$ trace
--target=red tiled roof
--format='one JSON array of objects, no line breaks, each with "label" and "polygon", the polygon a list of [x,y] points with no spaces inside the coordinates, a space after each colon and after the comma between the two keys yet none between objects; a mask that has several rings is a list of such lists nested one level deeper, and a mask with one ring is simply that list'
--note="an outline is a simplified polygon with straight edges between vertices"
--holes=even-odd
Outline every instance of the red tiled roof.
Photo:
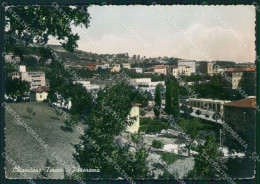
[{"label": "red tiled roof", "polygon": [[50,91],[50,88],[46,86],[40,86],[40,87],[32,89],[31,91],[38,92],[43,92],[41,91],[46,92]]},{"label": "red tiled roof", "polygon": [[229,102],[223,105],[226,106],[238,107],[249,108],[255,108],[256,103],[256,99],[250,98],[246,99],[244,99],[235,101]]},{"label": "red tiled roof", "polygon": [[98,62],[91,64],[95,66],[96,65],[103,65],[105,64],[101,62]]},{"label": "red tiled roof", "polygon": [[95,69],[95,66],[91,65],[86,65],[85,68],[90,69]]},{"label": "red tiled roof", "polygon": [[251,72],[256,71],[256,67],[249,67],[245,68],[232,68],[225,71],[226,72],[242,72],[251,71],[253,71]]},{"label": "red tiled roof", "polygon": [[132,102],[132,106],[141,106],[142,104],[134,102]]}]

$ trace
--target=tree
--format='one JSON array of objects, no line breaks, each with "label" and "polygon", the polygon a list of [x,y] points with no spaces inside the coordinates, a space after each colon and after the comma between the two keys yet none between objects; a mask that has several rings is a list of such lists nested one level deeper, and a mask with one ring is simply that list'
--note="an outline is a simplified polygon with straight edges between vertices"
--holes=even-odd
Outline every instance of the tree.
[{"label": "tree", "polygon": [[[81,168],[99,168],[101,173],[97,173],[96,177],[103,178],[114,178],[123,177],[109,160],[110,160],[120,166],[129,177],[140,178],[145,178],[147,174],[146,160],[147,154],[144,148],[137,149],[135,153],[131,153],[129,150],[129,145],[121,146],[117,146],[115,143],[115,136],[117,136],[129,126],[132,124],[134,119],[127,120],[132,107],[131,103],[134,101],[134,96],[130,86],[124,83],[120,83],[108,88],[98,94],[95,105],[92,109],[88,118],[89,122],[89,128],[81,138],[81,142],[75,145],[76,152],[73,156],[79,164]],[[89,173],[84,173],[85,178],[86,177],[94,176]]]},{"label": "tree", "polygon": [[21,79],[16,79],[16,78],[12,80],[12,79],[8,77],[6,81],[6,93],[7,95],[13,97],[11,98],[16,98],[22,96],[24,93],[29,91],[30,86],[29,82],[20,80]]},{"label": "tree", "polygon": [[72,127],[74,127],[78,124],[79,118],[79,114],[74,114],[76,115],[71,115],[70,118],[65,120],[64,123],[66,127],[66,131],[67,130],[71,132],[73,131]]},{"label": "tree", "polygon": [[154,102],[155,102],[154,109],[154,113],[157,119],[159,119],[160,112],[161,106],[161,86],[159,83],[156,87],[155,91],[155,95]]},{"label": "tree", "polygon": [[222,163],[221,158],[222,154],[219,150],[215,138],[214,134],[208,134],[210,135],[206,136],[206,143],[205,141],[204,145],[199,145],[198,148],[198,155],[195,156],[195,165],[191,173],[192,177],[198,179],[210,179],[217,178],[218,176],[218,172],[216,169],[216,165],[220,166],[221,169]]},{"label": "tree", "polygon": [[[62,42],[62,46],[68,51],[73,51],[77,46],[77,42],[79,38],[78,34],[73,33],[72,28],[74,26],[83,26],[88,28],[90,18],[89,14],[87,10],[88,6],[60,6],[56,3],[54,3],[53,6],[16,6],[6,7],[6,13],[5,26],[11,27],[5,31],[5,48],[6,52],[12,52],[16,55],[20,56],[22,61],[23,51],[21,45],[26,47],[32,44],[43,45],[47,44],[50,37],[52,36],[56,38]],[[20,21],[16,21],[18,16]],[[46,52],[42,53],[45,54]]]},{"label": "tree", "polygon": [[166,97],[165,112],[170,115],[171,115],[175,118],[179,118],[179,99],[178,86],[176,82],[172,79],[171,79],[167,81],[166,88]]}]

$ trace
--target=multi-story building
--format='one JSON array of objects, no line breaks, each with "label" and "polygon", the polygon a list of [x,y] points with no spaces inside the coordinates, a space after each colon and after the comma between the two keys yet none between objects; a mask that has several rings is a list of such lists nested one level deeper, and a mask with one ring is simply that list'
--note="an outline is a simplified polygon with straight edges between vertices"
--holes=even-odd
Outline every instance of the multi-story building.
[{"label": "multi-story building", "polygon": [[178,60],[178,66],[183,66],[183,65],[191,67],[190,68],[190,72],[192,73],[196,73],[196,61],[188,60]]},{"label": "multi-story building", "polygon": [[166,65],[157,65],[153,67],[154,71],[154,73],[159,74],[157,75],[164,74],[162,75],[167,75],[167,70],[168,66]]},{"label": "multi-story building", "polygon": [[130,84],[132,85],[138,90],[142,92],[147,92],[151,93],[152,96],[156,95],[155,94],[155,89],[158,84],[162,85],[162,88],[161,89],[163,93],[165,90],[165,81],[152,82],[151,79],[152,78],[136,78],[134,79],[130,79]]},{"label": "multi-story building", "polygon": [[211,76],[213,76],[214,72],[214,64],[211,62],[207,62],[207,74]]},{"label": "multi-story building", "polygon": [[232,89],[242,88],[245,92],[246,94],[250,96],[255,95],[256,87],[256,67],[249,67],[247,68],[235,68],[229,69],[225,71],[228,75],[230,77],[232,77]]},{"label": "multi-story building", "polygon": [[19,72],[13,72],[8,74],[12,79],[17,78],[21,79],[23,81],[28,81],[30,83],[31,89],[40,87],[41,86],[46,86],[45,73],[46,72],[38,71],[31,71],[27,72],[26,70],[26,66],[24,65],[20,65],[19,68]]},{"label": "multi-story building", "polygon": [[[241,138],[248,145],[246,149],[248,151],[253,152],[255,148],[256,123],[256,99],[254,98],[248,98],[240,100],[234,101],[224,104],[224,121],[230,128],[236,132],[240,139]],[[234,141],[234,138],[231,133],[227,132],[229,130],[228,128],[224,128],[225,136],[225,144],[232,149],[240,149],[236,151],[245,151],[245,147],[242,146],[239,142],[240,141]]]}]

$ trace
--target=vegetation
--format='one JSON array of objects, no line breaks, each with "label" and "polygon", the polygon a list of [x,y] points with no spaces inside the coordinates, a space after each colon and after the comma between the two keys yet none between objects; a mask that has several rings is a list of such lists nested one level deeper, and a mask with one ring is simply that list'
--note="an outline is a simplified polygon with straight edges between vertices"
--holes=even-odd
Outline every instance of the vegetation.
[{"label": "vegetation", "polygon": [[170,127],[170,123],[168,122],[161,121],[155,120],[148,118],[144,118],[140,119],[140,125],[139,132],[152,133],[158,133],[162,131],[160,130],[167,129]]},{"label": "vegetation", "polygon": [[163,143],[161,141],[153,140],[152,145],[152,147],[159,149],[163,148]]},{"label": "vegetation", "polygon": [[[31,44],[38,44],[42,45],[46,44],[51,36],[56,38],[61,41],[64,48],[69,51],[73,51],[77,46],[77,42],[79,38],[78,34],[74,34],[72,30],[72,26],[77,26],[82,25],[87,28],[89,25],[89,21],[90,17],[87,10],[88,6],[77,6],[73,7],[69,6],[60,6],[57,4],[53,6],[21,6],[11,7],[7,8],[6,13],[5,26],[10,26],[10,29],[6,29],[5,34],[5,48],[6,52],[12,52],[23,60],[24,50],[23,48],[25,48]],[[47,52],[43,46],[36,49],[41,49],[42,55],[44,57],[46,52]],[[26,23],[26,26],[17,22],[16,17],[20,17],[18,18]],[[50,56],[48,52],[46,56]],[[15,17],[13,11],[16,13]],[[12,11],[7,10],[10,8]]]},{"label": "vegetation", "polygon": [[[122,177],[121,175],[111,162],[110,159],[121,167],[129,177],[140,178],[145,178],[148,173],[146,162],[147,154],[144,148],[138,149],[135,153],[131,153],[128,146],[118,147],[114,142],[114,138],[122,132],[128,126],[132,124],[134,119],[127,121],[126,120],[131,109],[131,102],[133,102],[135,97],[132,92],[131,87],[123,83],[121,83],[106,89],[104,92],[99,93],[96,104],[91,111],[89,118],[89,128],[81,138],[81,142],[75,146],[76,152],[73,156],[82,168],[100,168],[100,173],[98,173],[98,177],[105,178],[115,178]],[[91,175],[91,173],[83,173],[86,177]],[[111,115],[112,112],[118,116]]]},{"label": "vegetation", "polygon": [[179,97],[178,86],[176,82],[173,80],[171,79],[167,81],[166,88],[166,97],[165,112],[170,115],[177,119],[179,118]]},{"label": "vegetation", "polygon": [[196,112],[196,116],[197,114],[198,116],[202,114],[200,110],[196,110],[195,114]]},{"label": "vegetation", "polygon": [[29,82],[23,81],[22,81],[19,79],[13,79],[12,81],[12,79],[8,77],[6,81],[6,92],[7,96],[9,96],[13,98],[17,98],[18,101],[20,101],[22,97],[25,92],[29,92],[30,86]]},{"label": "vegetation", "polygon": [[[202,145],[198,146],[198,155],[195,156],[195,164],[194,168],[191,173],[191,177],[199,179],[209,179],[218,178],[218,173],[215,167],[217,167],[214,165],[218,165],[222,170],[224,169],[222,166],[221,156],[223,156],[219,150],[215,138],[214,134],[209,134],[206,138],[206,142]],[[214,162],[214,164],[211,163]]]},{"label": "vegetation", "polygon": [[161,86],[159,85],[157,85],[155,90],[155,94],[154,103],[155,101],[154,109],[154,113],[157,119],[159,119],[161,106],[161,99],[162,101],[161,96]]},{"label": "vegetation", "polygon": [[163,153],[163,156],[162,154],[161,159],[165,161],[167,164],[167,165],[171,165],[172,164],[177,160],[178,160],[179,156],[173,153]]}]

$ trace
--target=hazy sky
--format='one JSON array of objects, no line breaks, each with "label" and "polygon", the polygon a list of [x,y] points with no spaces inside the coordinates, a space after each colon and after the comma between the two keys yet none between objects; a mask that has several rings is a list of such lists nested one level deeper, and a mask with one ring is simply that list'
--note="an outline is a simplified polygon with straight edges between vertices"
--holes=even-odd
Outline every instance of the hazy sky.
[{"label": "hazy sky", "polygon": [[[89,11],[91,17],[89,29],[81,28],[74,28],[73,31],[79,33],[81,39],[78,41],[79,49],[84,51],[98,53],[107,53],[111,54],[128,52],[130,56],[136,54],[143,56],[150,57],[164,56],[198,60],[226,60],[238,62],[253,62],[255,59],[255,11],[253,6],[244,6],[239,6],[90,6]],[[51,38],[50,43],[53,44],[59,43]]]}]

